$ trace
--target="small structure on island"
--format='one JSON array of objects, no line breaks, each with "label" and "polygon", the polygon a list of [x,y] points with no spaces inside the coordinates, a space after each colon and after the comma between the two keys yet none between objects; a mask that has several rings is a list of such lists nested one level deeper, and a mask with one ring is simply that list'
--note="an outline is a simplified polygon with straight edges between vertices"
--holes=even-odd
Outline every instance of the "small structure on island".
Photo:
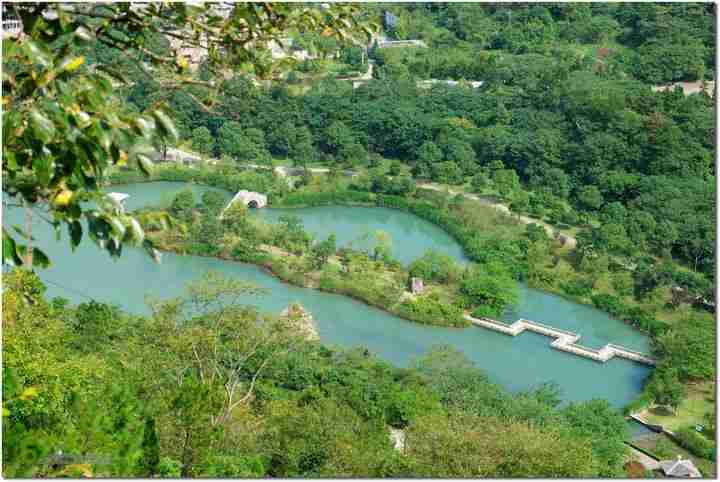
[{"label": "small structure on island", "polygon": [[702,475],[694,465],[692,461],[688,459],[682,459],[682,456],[678,455],[676,460],[659,461],[660,469],[665,476],[670,477],[693,478],[702,478]]},{"label": "small structure on island", "polygon": [[267,196],[260,193],[244,190],[239,190],[236,194],[229,202],[222,211],[219,217],[221,220],[225,211],[236,202],[240,201],[249,208],[254,208],[258,209],[267,206]]},{"label": "small structure on island", "polygon": [[303,335],[305,339],[312,341],[319,340],[319,335],[312,315],[308,312],[298,303],[293,303],[281,312],[280,317],[287,320],[297,329],[299,333]]},{"label": "small structure on island", "polygon": [[409,286],[410,292],[414,295],[419,295],[423,293],[424,287],[423,279],[418,277],[410,277],[409,282]]},{"label": "small structure on island", "polygon": [[406,435],[404,430],[391,427],[388,428],[391,441],[393,444],[395,450],[401,453],[403,453],[405,449],[405,443]]}]

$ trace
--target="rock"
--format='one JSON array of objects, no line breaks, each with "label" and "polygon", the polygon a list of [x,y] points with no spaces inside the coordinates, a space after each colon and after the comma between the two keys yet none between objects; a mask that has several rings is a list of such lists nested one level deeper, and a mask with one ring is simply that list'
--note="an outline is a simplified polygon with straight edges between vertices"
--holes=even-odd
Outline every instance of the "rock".
[{"label": "rock", "polygon": [[313,341],[320,339],[312,315],[308,312],[298,303],[293,303],[280,313],[281,318],[287,319],[301,334],[303,334],[305,339]]}]

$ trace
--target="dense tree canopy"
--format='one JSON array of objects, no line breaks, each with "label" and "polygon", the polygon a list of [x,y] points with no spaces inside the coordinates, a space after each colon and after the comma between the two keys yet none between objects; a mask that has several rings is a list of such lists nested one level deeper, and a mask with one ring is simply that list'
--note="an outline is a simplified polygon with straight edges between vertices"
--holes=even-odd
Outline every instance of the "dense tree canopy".
[{"label": "dense tree canopy", "polygon": [[[402,34],[429,42],[429,49],[375,49],[375,65],[406,64],[414,79],[463,78],[483,80],[484,85],[477,89],[436,85],[424,89],[405,79],[386,75],[355,89],[347,82],[328,79],[313,83],[303,95],[291,94],[282,84],[269,89],[257,87],[238,76],[223,82],[217,108],[208,113],[186,113],[182,101],[172,101],[180,124],[190,129],[207,128],[218,142],[218,154],[229,154],[243,161],[261,158],[264,151],[302,165],[315,161],[338,166],[372,166],[376,155],[405,161],[415,177],[460,185],[476,174],[479,189],[494,189],[517,208],[554,221],[577,223],[599,216],[614,202],[633,212],[629,226],[642,227],[625,234],[636,247],[663,252],[712,277],[715,235],[710,222],[714,215],[713,102],[707,94],[653,93],[646,82],[662,82],[636,76],[631,53],[672,37],[680,45],[687,34],[704,49],[701,63],[713,64],[707,60],[714,48],[711,39],[683,16],[706,25],[713,7],[650,4],[641,6],[611,5],[498,6],[493,5],[389,5],[399,18]],[[434,62],[449,62],[454,58],[478,67],[473,72],[437,71]],[[572,45],[593,45],[593,55],[579,55]],[[368,5],[362,9],[379,18],[381,7]],[[602,45],[613,40],[622,44],[620,51]],[[534,194],[527,199],[518,193],[526,187]],[[228,125],[236,126],[224,148]],[[672,62],[664,52],[657,57],[658,62]],[[248,129],[262,130],[264,137],[248,134]],[[599,34],[601,28],[610,28],[607,38]],[[603,248],[612,251],[619,246],[610,244]],[[653,57],[641,54],[642,63]],[[695,79],[688,71],[682,79]]]},{"label": "dense tree canopy", "polygon": [[[265,315],[237,302],[239,296],[262,296],[262,290],[212,273],[189,287],[185,297],[151,303],[152,315],[145,317],[130,316],[115,307],[95,302],[69,307],[64,299],[46,300],[42,283],[28,270],[16,270],[4,277],[3,474],[12,477],[82,475],[88,476],[239,477],[326,477],[490,476],[495,477],[617,475],[615,457],[625,449],[620,435],[623,418],[599,403],[578,404],[557,410],[557,393],[550,386],[515,395],[494,384],[461,354],[446,348],[436,349],[410,368],[396,368],[363,350],[334,350],[304,339],[281,319]],[[387,426],[405,431],[405,449],[394,450]],[[94,454],[75,463],[51,458],[60,450],[66,454]],[[89,350],[87,340],[97,341]]]}]

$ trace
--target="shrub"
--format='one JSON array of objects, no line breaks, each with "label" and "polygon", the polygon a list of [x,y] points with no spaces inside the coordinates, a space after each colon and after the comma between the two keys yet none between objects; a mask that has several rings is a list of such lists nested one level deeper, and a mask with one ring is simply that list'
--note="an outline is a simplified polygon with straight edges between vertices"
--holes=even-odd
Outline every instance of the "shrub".
[{"label": "shrub", "polygon": [[626,309],[621,300],[615,296],[606,293],[602,293],[597,295],[593,295],[591,298],[594,306],[601,310],[609,313],[617,317],[623,317],[626,313]]},{"label": "shrub", "polygon": [[169,210],[172,215],[182,220],[189,220],[196,202],[193,192],[189,189],[185,189],[177,194],[173,200]]},{"label": "shrub", "polygon": [[443,301],[435,294],[430,294],[419,296],[412,300],[403,301],[398,307],[398,314],[414,321],[428,324],[458,327],[468,326],[469,322],[463,318],[462,310],[457,306],[449,302]]},{"label": "shrub", "polygon": [[568,294],[572,296],[583,297],[588,297],[592,295],[593,282],[590,280],[579,278],[575,278],[577,279],[572,279],[566,282],[561,285],[563,290]]},{"label": "shrub", "polygon": [[239,241],[233,248],[231,254],[232,257],[240,261],[251,263],[259,263],[268,257],[265,253],[259,252],[256,247],[243,241]]},{"label": "shrub", "polygon": [[341,190],[337,191],[321,192],[297,191],[284,196],[279,202],[274,203],[275,205],[290,206],[315,206],[333,204],[353,203],[360,204],[369,204],[375,202],[375,195],[371,193],[351,190]]},{"label": "shrub", "polygon": [[180,478],[182,474],[182,465],[179,461],[172,459],[168,457],[163,457],[160,461],[158,465],[158,475],[162,478]]},{"label": "shrub", "polygon": [[471,313],[472,316],[476,318],[490,318],[494,317],[498,315],[497,310],[489,306],[484,305],[475,308]]},{"label": "shrub", "polygon": [[515,304],[518,298],[517,283],[512,277],[511,273],[500,263],[493,262],[482,265],[475,265],[468,268],[463,275],[460,285],[460,291],[465,297],[469,305],[474,306],[482,305],[487,307],[495,315],[502,313],[507,307]]},{"label": "shrub", "polygon": [[694,455],[711,460],[715,459],[716,448],[713,442],[698,432],[692,427],[688,426],[680,429],[675,432],[675,438],[679,445],[686,449]]},{"label": "shrub", "polygon": [[248,478],[263,477],[266,473],[266,469],[262,459],[258,456],[221,456],[213,455],[206,460],[201,466],[200,471],[202,477],[217,478]]},{"label": "shrub", "polygon": [[456,262],[451,256],[431,250],[429,250],[424,254],[413,262],[409,267],[409,274],[413,277],[419,277],[427,281],[436,281],[442,283],[448,283],[456,280],[459,275],[459,268]]},{"label": "shrub", "polygon": [[665,332],[670,327],[667,323],[657,320],[653,314],[642,308],[638,307],[633,307],[627,309],[623,318],[634,326],[635,326],[655,336],[659,335]]}]

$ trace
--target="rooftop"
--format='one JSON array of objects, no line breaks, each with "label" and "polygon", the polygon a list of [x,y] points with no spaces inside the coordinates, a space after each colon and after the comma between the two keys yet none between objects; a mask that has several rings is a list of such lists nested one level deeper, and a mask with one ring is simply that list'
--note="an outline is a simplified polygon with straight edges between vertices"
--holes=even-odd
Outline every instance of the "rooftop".
[{"label": "rooftop", "polygon": [[668,460],[660,461],[659,464],[661,469],[666,476],[677,477],[698,478],[702,478],[702,475],[694,465],[692,461],[688,459],[683,460],[680,455],[676,460]]}]

